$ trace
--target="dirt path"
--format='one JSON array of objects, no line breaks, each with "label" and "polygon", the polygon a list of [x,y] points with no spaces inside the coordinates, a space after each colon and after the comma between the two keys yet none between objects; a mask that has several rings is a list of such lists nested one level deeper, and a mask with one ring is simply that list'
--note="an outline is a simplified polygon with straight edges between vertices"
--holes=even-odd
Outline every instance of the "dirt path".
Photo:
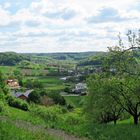
[{"label": "dirt path", "polygon": [[64,131],[60,130],[50,129],[46,129],[42,126],[38,125],[34,125],[29,122],[24,121],[20,120],[12,120],[9,118],[5,116],[0,116],[0,121],[4,121],[9,122],[20,128],[22,128],[35,133],[36,132],[41,132],[46,133],[59,139],[66,140],[87,140],[85,139],[78,138],[72,135],[66,134]]},{"label": "dirt path", "polygon": [[59,138],[60,137],[64,140],[87,140],[85,139],[77,138],[77,137],[67,134],[63,131],[62,130],[48,129],[47,132],[49,132],[47,133],[51,135]]}]

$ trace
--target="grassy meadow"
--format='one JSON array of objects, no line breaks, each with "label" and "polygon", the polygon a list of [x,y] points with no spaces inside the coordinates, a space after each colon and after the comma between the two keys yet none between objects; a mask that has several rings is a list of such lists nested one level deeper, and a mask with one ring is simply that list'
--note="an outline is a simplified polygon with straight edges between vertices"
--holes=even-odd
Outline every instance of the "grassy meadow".
[{"label": "grassy meadow", "polygon": [[[16,140],[18,139],[23,140],[32,140],[32,139],[36,140],[38,139],[43,140],[47,139],[48,140],[58,140],[58,138],[53,137],[53,138],[46,133],[44,134],[44,130],[45,128],[47,133],[47,128],[60,129],[72,135],[74,135],[80,137],[85,137],[91,140],[125,140],[139,140],[140,136],[140,125],[132,125],[131,123],[132,119],[129,119],[125,121],[119,121],[117,125],[111,124],[113,123],[107,124],[102,124],[90,123],[87,120],[83,110],[79,108],[80,109],[77,108],[69,112],[65,110],[65,109],[58,106],[55,106],[47,108],[40,106],[35,106],[35,108],[33,107],[28,111],[24,111],[10,107],[7,107],[7,112],[0,115],[0,120],[3,116],[6,120],[2,119],[0,123],[0,131],[3,133],[0,133],[0,139],[7,140],[15,139]],[[35,133],[30,131],[30,127],[35,127],[35,131],[38,131]],[[20,125],[22,126],[16,126],[17,122],[22,124]],[[12,133],[16,132],[16,134]],[[29,127],[28,129],[26,128]]]}]

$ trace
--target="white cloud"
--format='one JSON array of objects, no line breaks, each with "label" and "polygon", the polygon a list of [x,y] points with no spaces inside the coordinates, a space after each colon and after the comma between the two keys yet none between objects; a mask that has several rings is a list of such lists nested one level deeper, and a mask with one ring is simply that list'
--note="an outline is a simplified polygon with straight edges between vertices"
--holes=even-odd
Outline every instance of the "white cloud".
[{"label": "white cloud", "polygon": [[10,8],[11,4],[9,2],[5,2],[7,3],[4,3],[4,7],[5,9]]},{"label": "white cloud", "polygon": [[8,11],[3,9],[1,5],[0,7],[0,19],[1,23],[0,21],[0,26],[4,26],[9,24],[11,21],[11,16],[9,11],[8,13]]}]

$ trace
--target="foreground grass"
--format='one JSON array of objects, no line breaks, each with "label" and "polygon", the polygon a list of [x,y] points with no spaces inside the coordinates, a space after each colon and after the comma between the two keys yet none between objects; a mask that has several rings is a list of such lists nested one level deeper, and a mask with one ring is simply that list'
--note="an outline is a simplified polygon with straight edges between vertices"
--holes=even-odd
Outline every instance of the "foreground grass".
[{"label": "foreground grass", "polygon": [[140,125],[136,126],[131,124],[120,124],[116,125],[110,124],[85,124],[73,125],[61,124],[61,127],[59,124],[59,129],[61,129],[67,132],[81,137],[85,137],[90,139],[91,140],[140,140]]},{"label": "foreground grass", "polygon": [[22,128],[17,127],[10,123],[5,121],[0,121],[0,140],[57,140],[53,138],[48,135],[41,132],[33,132],[26,130]]},{"label": "foreground grass", "polygon": [[[98,124],[90,123],[87,121],[85,121],[85,118],[83,113],[81,109],[76,109],[70,112],[66,112],[64,113],[60,111],[58,107],[53,107],[47,108],[40,106],[39,107],[36,111],[40,111],[33,114],[31,113],[33,112],[27,112],[17,109],[9,107],[7,116],[13,121],[20,120],[32,123],[33,124],[38,125],[45,128],[47,127],[49,128],[50,127],[55,129],[59,129],[63,130],[68,133],[76,136],[89,138],[91,140],[139,140],[140,138],[140,125],[135,126],[131,123],[132,119],[125,120],[121,121],[116,125],[111,124]],[[10,124],[5,122],[1,122],[0,125],[0,140],[28,140],[32,140],[35,136],[39,140],[50,140],[51,138],[49,139],[45,137],[48,137],[40,133],[38,134],[32,134],[26,130],[19,129],[14,126]],[[16,133],[16,136],[13,136],[14,133]],[[10,137],[12,138],[14,139],[10,139]],[[40,136],[42,135],[43,137]]]},{"label": "foreground grass", "polygon": [[2,114],[0,114],[0,115],[7,116],[10,118],[12,119],[10,120],[20,120],[29,122],[35,125],[47,126],[46,125],[46,124],[44,120],[38,116],[34,116],[31,112],[25,111],[15,108],[11,107],[7,107],[7,112]]}]

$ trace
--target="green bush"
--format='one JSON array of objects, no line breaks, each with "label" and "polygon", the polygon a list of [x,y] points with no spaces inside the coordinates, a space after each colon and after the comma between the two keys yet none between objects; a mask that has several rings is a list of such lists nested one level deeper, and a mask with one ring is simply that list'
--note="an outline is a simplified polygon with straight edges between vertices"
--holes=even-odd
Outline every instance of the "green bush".
[{"label": "green bush", "polygon": [[47,96],[52,99],[53,99],[54,103],[57,104],[62,105],[66,105],[66,102],[63,96],[60,95],[59,92],[54,92],[56,91],[52,92],[41,91],[40,94],[42,96]]},{"label": "green bush", "polygon": [[1,100],[0,102],[0,112],[3,112],[5,109],[4,104]]},{"label": "green bush", "polygon": [[40,97],[41,97],[38,90],[35,90],[33,91],[29,94],[28,99],[29,102],[40,103]]},{"label": "green bush", "polygon": [[49,107],[39,106],[35,106],[31,108],[31,113],[32,111],[33,115],[35,115],[39,116],[47,122],[47,126],[52,126],[50,127],[54,126],[55,122],[56,124],[59,118],[59,115],[65,113],[66,111],[67,110],[59,106],[53,106]]},{"label": "green bush", "polygon": [[65,119],[65,123],[71,125],[77,125],[81,123],[82,122],[80,117],[76,114],[72,113],[74,114],[70,113],[72,114],[68,114]]},{"label": "green bush", "polygon": [[29,89],[35,88],[39,88],[40,89],[44,87],[42,83],[40,81],[36,80],[33,80],[29,79],[25,81],[23,85],[27,88],[31,88]]},{"label": "green bush", "polygon": [[13,107],[18,108],[22,110],[27,111],[29,110],[28,104],[26,102],[19,99],[17,99],[11,96],[7,96],[6,98],[8,105]]}]

